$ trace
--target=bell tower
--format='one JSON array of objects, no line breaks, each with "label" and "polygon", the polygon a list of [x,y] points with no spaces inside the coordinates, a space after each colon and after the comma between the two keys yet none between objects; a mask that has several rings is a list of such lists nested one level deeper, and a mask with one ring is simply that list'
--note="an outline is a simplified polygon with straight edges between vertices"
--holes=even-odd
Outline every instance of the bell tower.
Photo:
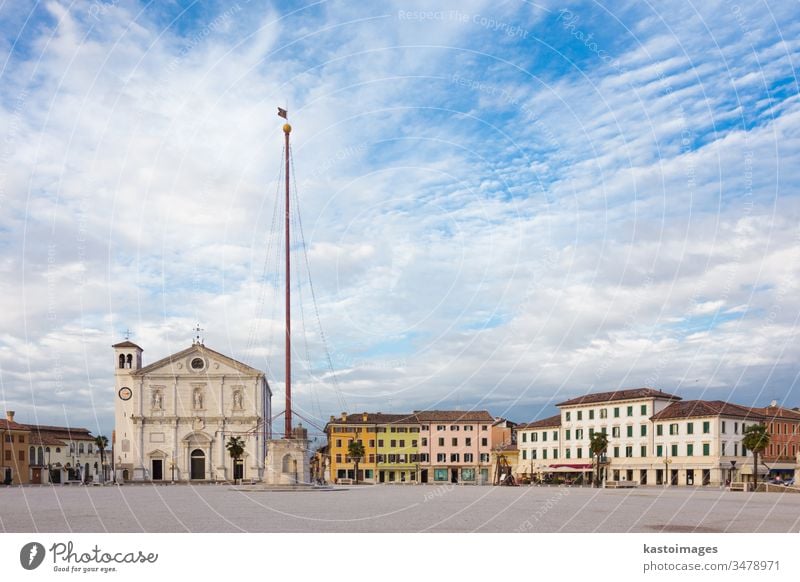
[{"label": "bell tower", "polygon": [[133,374],[142,368],[142,348],[127,339],[122,342],[113,345],[114,353],[115,383],[115,428],[113,436],[112,448],[114,457],[112,463],[115,469],[114,479],[118,482],[123,480],[127,470],[127,478],[132,480],[134,473],[135,458],[134,451],[135,446],[133,428],[131,417],[137,409],[141,396],[139,392],[139,384]]}]

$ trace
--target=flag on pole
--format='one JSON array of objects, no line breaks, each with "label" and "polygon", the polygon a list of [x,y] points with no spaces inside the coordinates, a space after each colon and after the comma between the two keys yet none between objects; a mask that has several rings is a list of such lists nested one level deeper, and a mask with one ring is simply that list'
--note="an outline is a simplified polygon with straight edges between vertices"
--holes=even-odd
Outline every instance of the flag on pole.
[{"label": "flag on pole", "polygon": [[278,107],[278,115],[283,118],[288,120],[287,114],[288,116],[287,110],[282,108]]}]

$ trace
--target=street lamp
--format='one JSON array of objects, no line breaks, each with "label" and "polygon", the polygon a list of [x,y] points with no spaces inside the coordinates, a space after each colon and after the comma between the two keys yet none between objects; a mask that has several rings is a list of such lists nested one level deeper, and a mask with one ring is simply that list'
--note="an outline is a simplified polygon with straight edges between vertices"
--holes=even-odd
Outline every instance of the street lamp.
[{"label": "street lamp", "polygon": [[730,460],[731,466],[729,479],[730,483],[733,483],[733,480],[735,468],[737,462],[736,460]]}]

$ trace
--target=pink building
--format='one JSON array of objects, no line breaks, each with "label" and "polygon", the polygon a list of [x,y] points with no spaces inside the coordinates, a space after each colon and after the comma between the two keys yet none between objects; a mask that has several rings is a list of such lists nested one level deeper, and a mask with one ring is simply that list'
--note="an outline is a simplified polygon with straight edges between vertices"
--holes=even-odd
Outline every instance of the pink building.
[{"label": "pink building", "polygon": [[419,451],[423,460],[421,468],[421,482],[440,483],[488,484],[490,476],[490,458],[492,443],[492,425],[495,420],[488,411],[415,411],[414,415],[420,424],[420,438]]}]

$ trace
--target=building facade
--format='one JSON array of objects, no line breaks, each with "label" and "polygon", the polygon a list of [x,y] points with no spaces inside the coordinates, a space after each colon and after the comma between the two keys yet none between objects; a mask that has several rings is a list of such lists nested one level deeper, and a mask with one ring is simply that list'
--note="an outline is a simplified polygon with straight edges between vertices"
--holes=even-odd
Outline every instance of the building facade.
[{"label": "building facade", "polygon": [[326,426],[332,479],[337,483],[355,481],[355,464],[348,454],[349,442],[356,440],[361,442],[365,450],[365,457],[359,464],[359,482],[395,484],[428,483],[460,483],[469,484],[488,483],[490,478],[491,428],[494,418],[486,411],[417,411],[407,414],[362,413],[358,414],[342,413],[340,417],[332,417]]},{"label": "building facade", "polygon": [[763,423],[764,417],[751,409],[722,401],[691,400],[674,403],[653,416],[655,457],[654,466],[651,470],[655,479],[655,484],[662,484],[667,480],[670,485],[715,486],[738,480],[744,475],[752,475],[752,456],[742,445],[743,434],[748,425]]},{"label": "building facade", "polygon": [[14,421],[14,411],[7,411],[5,420],[0,420],[0,483],[18,485],[30,483],[27,451],[31,441],[31,434],[29,428]]},{"label": "building facade", "polygon": [[31,431],[31,443],[28,448],[28,455],[30,478],[30,483],[64,483],[71,481],[86,483],[107,480],[110,476],[107,471],[110,460],[110,454],[105,456],[106,469],[105,478],[103,474],[103,461],[100,449],[95,442],[95,438],[88,429],[41,425],[26,425]]},{"label": "building facade", "polygon": [[[115,392],[115,429],[113,437],[113,460],[116,480],[223,481],[237,479],[262,480],[264,472],[265,444],[270,437],[271,395],[264,373],[207,347],[198,339],[189,348],[143,367],[142,348],[128,340],[113,346],[116,383]],[[245,443],[244,455],[235,463],[225,447],[232,436],[240,437]]]},{"label": "building facade", "polygon": [[609,447],[601,461],[607,480],[617,482],[634,482],[640,485],[664,485],[717,486],[752,474],[752,455],[741,446],[744,429],[750,424],[764,422],[765,416],[756,410],[720,401],[683,401],[680,397],[649,388],[641,388],[591,394],[566,401],[558,405],[561,410],[558,415],[517,427],[517,441],[520,454],[517,474],[523,481],[545,479],[562,474],[587,481],[597,465],[588,445],[595,432],[606,433]]},{"label": "building facade", "polygon": [[770,437],[770,444],[761,456],[764,464],[768,465],[771,476],[786,479],[791,479],[798,464],[798,453],[800,453],[800,410],[784,408],[778,405],[774,400],[769,406],[762,408],[754,408],[753,410],[764,415],[764,421],[767,426]]}]

